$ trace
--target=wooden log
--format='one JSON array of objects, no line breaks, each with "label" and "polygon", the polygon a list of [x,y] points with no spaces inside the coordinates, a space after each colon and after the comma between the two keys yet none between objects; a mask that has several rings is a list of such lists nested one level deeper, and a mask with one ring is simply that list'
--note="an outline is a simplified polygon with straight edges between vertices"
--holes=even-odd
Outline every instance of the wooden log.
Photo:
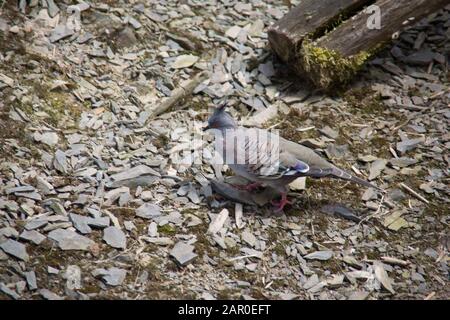
[{"label": "wooden log", "polygon": [[[433,12],[445,7],[449,0],[379,0],[374,3],[380,10],[380,29],[371,29],[368,20],[370,14],[361,9],[362,2],[352,2],[348,8],[340,7],[341,16],[337,19],[344,17],[344,21],[336,20],[335,12],[325,6],[330,6],[330,0],[314,0],[316,9],[329,14],[326,18],[320,18],[322,25],[316,23],[310,26],[305,20],[303,10],[314,7],[313,1],[305,1],[291,11],[269,30],[269,40],[273,50],[301,76],[305,76],[317,86],[324,89],[330,89],[344,84],[350,81],[367,60],[392,38],[392,34],[401,30]],[[350,1],[338,1],[343,6],[349,5]],[[338,25],[331,31],[329,25]],[[313,16],[320,16],[320,11],[317,11]]]},{"label": "wooden log", "polygon": [[339,20],[340,16],[346,12],[360,8],[368,4],[371,0],[304,0],[297,6],[292,9],[282,18],[268,29],[268,37],[272,48],[283,61],[287,62],[296,56],[296,49],[306,37],[312,37]]},{"label": "wooden log", "polygon": [[[392,34],[414,23],[449,4],[450,0],[378,0],[375,4],[380,7],[380,20],[381,24],[380,29],[368,29],[367,24],[368,13],[361,12],[351,19],[345,22],[337,28],[333,32],[317,41],[317,46],[335,50],[345,57],[357,54],[364,50],[367,51],[391,39]],[[403,23],[411,18],[415,19],[407,24]]]}]

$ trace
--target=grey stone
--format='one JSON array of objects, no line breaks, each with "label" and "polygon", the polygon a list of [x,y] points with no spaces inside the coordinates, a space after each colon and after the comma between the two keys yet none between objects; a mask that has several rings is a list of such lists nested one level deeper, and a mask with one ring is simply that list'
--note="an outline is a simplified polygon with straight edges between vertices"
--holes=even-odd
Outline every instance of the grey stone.
[{"label": "grey stone", "polygon": [[308,279],[303,285],[303,289],[308,290],[313,287],[319,283],[319,279],[317,275],[318,274],[313,274],[312,276],[308,278]]},{"label": "grey stone", "polygon": [[160,216],[161,214],[161,208],[157,205],[149,203],[145,203],[137,209],[136,210],[136,214],[137,216],[142,218],[149,219]]},{"label": "grey stone", "polygon": [[25,230],[20,234],[19,238],[25,240],[30,241],[37,245],[38,245],[47,238],[42,234],[35,230],[27,231],[29,230]]},{"label": "grey stone", "polygon": [[1,244],[0,243],[0,248],[5,252],[19,259],[24,261],[28,261],[29,260],[29,256],[26,250],[26,246],[23,244],[17,241],[10,239],[9,239]]},{"label": "grey stone", "polygon": [[343,275],[334,275],[332,279],[327,280],[327,283],[329,287],[336,287],[342,285],[344,281],[345,276]]},{"label": "grey stone", "polygon": [[50,274],[59,274],[60,270],[57,269],[50,266],[47,267],[47,272]]},{"label": "grey stone", "polygon": [[19,234],[14,228],[10,227],[5,227],[1,229],[0,230],[0,235],[2,235],[9,238],[12,237],[16,238],[17,236],[18,238]]},{"label": "grey stone", "polygon": [[261,64],[258,66],[258,70],[262,73],[268,78],[272,77],[275,73],[275,70],[271,61],[269,61],[269,62]]},{"label": "grey stone", "polygon": [[309,289],[308,288],[308,292],[313,293],[317,293],[321,291],[322,291],[322,290],[326,285],[327,284],[326,281],[322,281],[318,283],[314,286]]},{"label": "grey stone", "polygon": [[70,213],[69,215],[71,222],[72,220],[73,225],[80,233],[84,234],[88,234],[92,232],[92,230],[87,223],[90,218],[76,214],[72,213]]},{"label": "grey stone", "polygon": [[377,192],[372,188],[368,188],[364,193],[362,197],[362,200],[365,201],[372,200],[377,198]]},{"label": "grey stone", "polygon": [[42,134],[35,132],[34,136],[33,134],[34,139],[38,142],[41,142],[45,144],[50,146],[54,146],[58,143],[59,139],[57,133],[53,132],[45,132]]},{"label": "grey stone", "polygon": [[427,49],[425,49],[416,52],[404,58],[404,61],[409,64],[423,66],[428,66],[433,60],[435,56],[435,53]]},{"label": "grey stone", "polygon": [[424,252],[424,254],[433,259],[437,259],[439,255],[439,253],[435,250],[432,248],[427,248]]},{"label": "grey stone", "polygon": [[192,185],[187,195],[188,198],[195,204],[201,203],[199,202],[202,200],[200,200],[197,189],[194,187]]},{"label": "grey stone", "polygon": [[167,237],[147,237],[143,236],[142,239],[150,243],[163,246],[173,245],[174,243],[174,242],[171,238]]},{"label": "grey stone", "polygon": [[104,230],[103,240],[109,245],[115,248],[120,249],[125,249],[126,247],[126,237],[122,230],[114,226],[110,226]]},{"label": "grey stone", "polygon": [[370,165],[369,174],[368,180],[373,180],[378,177],[385,168],[387,163],[387,160],[383,159],[377,159]]},{"label": "grey stone", "polygon": [[81,270],[79,266],[75,265],[69,265],[66,270],[63,277],[66,279],[66,287],[70,290],[82,289],[81,280]]},{"label": "grey stone", "polygon": [[332,139],[336,139],[339,135],[338,132],[334,130],[328,126],[325,127],[319,130],[319,132],[328,137]]},{"label": "grey stone", "polygon": [[20,187],[15,187],[6,189],[6,194],[13,194],[17,192],[31,192],[35,191],[35,188],[32,186],[18,186]]},{"label": "grey stone", "polygon": [[132,221],[124,221],[124,226],[127,231],[131,231],[136,228],[136,227]]},{"label": "grey stone", "polygon": [[44,205],[48,206],[49,207],[58,215],[66,216],[67,214],[67,213],[64,207],[61,203],[59,199],[53,198],[51,198],[44,201]]},{"label": "grey stone", "polygon": [[41,289],[39,292],[42,297],[47,300],[64,300],[64,298],[51,291],[47,289]]},{"label": "grey stone", "polygon": [[170,252],[170,256],[172,256],[179,265],[184,266],[192,262],[197,256],[193,251],[194,250],[194,246],[185,243],[185,242],[181,241],[177,243],[176,243],[172,250]]},{"label": "grey stone", "polygon": [[384,61],[380,66],[385,70],[395,75],[399,75],[403,74],[403,70],[395,64],[393,63],[388,61]]},{"label": "grey stone", "polygon": [[392,294],[396,293],[392,286],[392,279],[389,277],[384,264],[378,261],[374,261],[373,266],[375,278],[380,282],[382,286]]},{"label": "grey stone", "polygon": [[180,212],[176,211],[171,211],[167,217],[167,221],[176,225],[181,225],[183,222],[183,218]]},{"label": "grey stone", "polygon": [[393,166],[399,167],[401,168],[409,166],[417,163],[418,161],[415,159],[413,158],[402,157],[398,158],[394,158],[389,160],[390,164]]},{"label": "grey stone", "polygon": [[335,158],[338,159],[344,158],[349,152],[349,146],[345,144],[346,145],[341,145],[331,144],[329,145],[328,145],[325,151],[326,155],[331,159]]},{"label": "grey stone", "polygon": [[54,2],[53,0],[45,0],[47,1],[48,9],[49,16],[52,18],[56,16],[59,12],[60,11],[58,7]]},{"label": "grey stone", "polygon": [[60,24],[53,30],[50,36],[50,41],[53,43],[73,35],[75,33],[73,29],[71,29],[64,24]]},{"label": "grey stone", "polygon": [[[0,261],[4,261],[8,259],[9,259],[8,255],[1,250],[0,251]],[[2,241],[1,239],[0,237],[0,241]]]},{"label": "grey stone", "polygon": [[129,23],[136,29],[142,28],[141,27],[142,25],[139,21],[132,17],[129,17]]},{"label": "grey stone", "polygon": [[27,285],[25,281],[19,281],[15,283],[16,290],[19,295],[21,295],[24,291]]},{"label": "grey stone", "polygon": [[29,290],[35,290],[39,287],[37,287],[37,282],[36,275],[34,271],[30,271],[28,272],[24,272],[24,274]]},{"label": "grey stone", "polygon": [[398,202],[403,200],[407,197],[406,196],[403,191],[397,188],[390,191],[389,192],[389,196],[393,201]]},{"label": "grey stone", "polygon": [[118,286],[122,284],[125,279],[127,273],[126,270],[117,268],[116,267],[112,267],[108,269],[95,269],[92,273],[94,277],[98,277],[101,276],[103,281],[107,284],[111,286]]},{"label": "grey stone", "polygon": [[365,300],[369,295],[371,293],[363,290],[361,291],[355,291],[351,293],[348,297],[348,300]]},{"label": "grey stone", "polygon": [[255,236],[251,233],[247,231],[243,231],[241,236],[243,241],[244,241],[249,245],[252,247],[254,247],[256,243],[257,240]]},{"label": "grey stone", "polygon": [[417,272],[413,272],[411,276],[411,280],[419,282],[425,282],[425,278],[419,273]]},{"label": "grey stone", "polygon": [[62,173],[67,173],[67,161],[66,154],[62,151],[58,149],[55,153],[53,164],[56,170],[57,170]]},{"label": "grey stone", "polygon": [[333,257],[333,252],[331,251],[315,251],[315,252],[308,254],[305,256],[304,257],[305,259],[312,260],[320,260],[324,261],[328,260]]},{"label": "grey stone", "polygon": [[15,192],[14,195],[16,195],[18,197],[22,197],[27,198],[32,200],[41,201],[42,199],[41,195],[39,193],[35,192]]},{"label": "grey stone", "polygon": [[13,290],[8,287],[3,283],[0,283],[0,291],[1,291],[12,298],[16,300],[20,299],[20,296]]},{"label": "grey stone", "polygon": [[155,222],[151,222],[148,228],[148,236],[151,237],[156,237],[158,236],[157,225]]},{"label": "grey stone", "polygon": [[87,43],[90,40],[94,38],[94,36],[93,34],[89,32],[84,32],[86,33],[82,33],[77,39],[77,41],[80,45],[81,44]]},{"label": "grey stone", "polygon": [[91,246],[95,244],[95,242],[88,238],[77,233],[76,232],[64,229],[58,229],[51,231],[48,235],[49,238],[56,241],[59,247],[63,250],[79,250],[88,251]]},{"label": "grey stone", "polygon": [[418,138],[414,139],[408,139],[397,143],[396,147],[398,151],[402,154],[414,149],[420,144],[424,142],[424,138]]},{"label": "grey stone", "polygon": [[87,220],[87,224],[92,227],[95,228],[105,228],[109,226],[111,221],[109,217],[99,217],[95,218],[90,218]]},{"label": "grey stone", "polygon": [[145,165],[138,165],[138,166],[128,169],[116,174],[112,175],[111,178],[113,181],[108,185],[113,188],[123,186],[133,187],[136,179],[147,176],[160,177],[160,174],[152,168]]}]

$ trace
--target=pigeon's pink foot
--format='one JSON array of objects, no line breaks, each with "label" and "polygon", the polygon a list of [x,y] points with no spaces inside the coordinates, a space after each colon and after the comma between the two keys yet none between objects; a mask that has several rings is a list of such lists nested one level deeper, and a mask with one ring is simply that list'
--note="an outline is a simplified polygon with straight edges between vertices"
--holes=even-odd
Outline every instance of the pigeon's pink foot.
[{"label": "pigeon's pink foot", "polygon": [[272,199],[271,204],[278,208],[276,208],[275,212],[281,212],[286,204],[292,204],[292,202],[287,200],[287,195],[286,193],[282,193],[282,196],[280,201],[278,202],[273,200]]}]

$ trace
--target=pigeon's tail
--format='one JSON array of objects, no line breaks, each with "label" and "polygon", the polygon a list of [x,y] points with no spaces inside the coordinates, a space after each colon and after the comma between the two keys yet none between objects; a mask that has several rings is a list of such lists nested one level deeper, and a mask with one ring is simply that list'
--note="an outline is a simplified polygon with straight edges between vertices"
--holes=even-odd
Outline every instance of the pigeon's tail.
[{"label": "pigeon's tail", "polygon": [[312,168],[304,175],[316,178],[328,177],[335,178],[355,182],[355,183],[381,191],[384,190],[380,188],[365,180],[358,177],[352,175],[338,168],[334,167],[335,168],[328,168],[324,169],[316,168]]}]

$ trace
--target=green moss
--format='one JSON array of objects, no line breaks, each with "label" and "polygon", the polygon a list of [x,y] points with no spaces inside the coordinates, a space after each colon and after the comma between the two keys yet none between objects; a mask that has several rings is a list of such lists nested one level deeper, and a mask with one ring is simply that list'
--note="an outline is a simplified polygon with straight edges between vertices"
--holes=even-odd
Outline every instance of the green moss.
[{"label": "green moss", "polygon": [[166,224],[162,226],[158,226],[158,232],[167,235],[172,235],[176,233],[176,228],[170,225],[170,224]]},{"label": "green moss", "polygon": [[315,85],[325,89],[336,86],[346,85],[361,68],[371,55],[369,52],[363,51],[353,56],[348,57],[344,57],[337,51],[315,46],[310,40],[304,40],[298,53],[299,62],[297,65],[301,73],[307,73],[309,77]]}]

